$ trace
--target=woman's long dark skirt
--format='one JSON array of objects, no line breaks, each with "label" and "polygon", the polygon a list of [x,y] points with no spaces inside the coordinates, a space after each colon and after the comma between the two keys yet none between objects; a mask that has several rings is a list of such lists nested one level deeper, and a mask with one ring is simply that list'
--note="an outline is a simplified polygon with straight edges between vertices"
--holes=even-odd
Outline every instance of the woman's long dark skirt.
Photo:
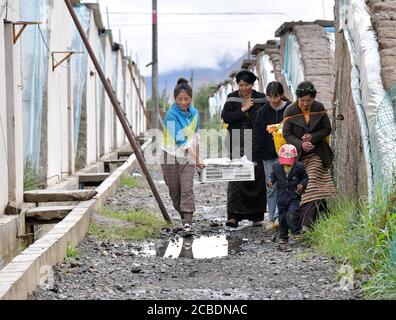
[{"label": "woman's long dark skirt", "polygon": [[267,205],[266,202],[266,186],[264,169],[262,164],[255,165],[255,181],[229,182],[227,192],[227,209],[228,219],[234,219],[237,221],[247,220],[254,221],[263,221]]}]

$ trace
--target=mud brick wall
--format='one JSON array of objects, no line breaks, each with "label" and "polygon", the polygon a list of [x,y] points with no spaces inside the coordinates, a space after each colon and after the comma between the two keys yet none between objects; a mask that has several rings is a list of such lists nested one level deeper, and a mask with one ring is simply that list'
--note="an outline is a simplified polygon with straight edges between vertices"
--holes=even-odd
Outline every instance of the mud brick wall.
[{"label": "mud brick wall", "polygon": [[299,25],[294,27],[293,31],[299,42],[303,65],[304,65],[304,73],[306,81],[311,81],[315,86],[318,92],[317,100],[323,103],[327,109],[331,108],[334,90],[334,80],[335,76],[334,65],[334,54],[331,49],[330,41],[323,27],[316,24],[310,25]]},{"label": "mud brick wall", "polygon": [[381,74],[384,86],[387,91],[393,86],[396,85],[396,0],[368,0],[367,3],[371,11],[372,17],[371,19],[373,27],[377,35],[379,45],[382,69]]}]

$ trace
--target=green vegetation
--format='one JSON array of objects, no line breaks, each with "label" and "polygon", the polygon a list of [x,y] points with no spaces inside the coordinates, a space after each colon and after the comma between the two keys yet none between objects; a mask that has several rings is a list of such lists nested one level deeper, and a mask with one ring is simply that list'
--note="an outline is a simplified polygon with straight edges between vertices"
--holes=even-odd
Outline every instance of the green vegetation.
[{"label": "green vegetation", "polygon": [[143,182],[142,178],[138,177],[126,176],[128,177],[122,176],[120,182],[121,186],[127,186],[132,189],[135,188],[141,188],[143,184]]},{"label": "green vegetation", "polygon": [[[153,106],[152,99],[151,97],[147,100],[146,104],[146,108],[148,112],[152,112],[153,110]],[[163,104],[163,98],[159,96],[159,107],[161,111]],[[169,109],[171,105],[170,102],[167,102],[165,108],[167,110]]]},{"label": "green vegetation", "polygon": [[65,262],[67,263],[71,261],[73,261],[79,258],[80,256],[80,251],[78,248],[74,248],[71,244],[69,240],[67,243],[66,254]]},{"label": "green vegetation", "polygon": [[200,87],[194,95],[194,105],[197,109],[201,111],[205,111],[208,110],[209,106],[209,96],[213,93],[212,84],[208,84],[210,85],[204,85]]},{"label": "green vegetation", "polygon": [[120,224],[100,225],[96,223],[92,223],[90,227],[90,233],[100,239],[106,239],[117,240],[121,239],[128,240],[141,240],[147,237],[154,238],[159,237],[161,229],[167,226],[167,223],[154,212],[143,210],[123,212],[113,211],[106,208],[101,208],[100,214],[105,217],[117,220],[121,222],[123,221],[129,223],[125,226]]},{"label": "green vegetation", "polygon": [[396,246],[395,242],[396,222],[396,213],[395,208],[396,198],[393,191],[389,197],[378,191],[371,206],[365,201],[339,196],[329,202],[329,213],[327,217],[319,220],[311,231],[307,235],[308,240],[319,253],[328,255],[335,258],[338,263],[351,265],[358,277],[364,275],[369,276],[370,280],[365,283],[363,289],[366,296],[371,299],[396,299]]},{"label": "green vegetation", "polygon": [[35,163],[31,156],[27,156],[25,159],[24,166],[24,175],[23,179],[24,183],[24,191],[28,191],[37,189],[38,187],[38,183],[39,177],[37,176],[37,172]]},{"label": "green vegetation", "polygon": [[214,129],[218,131],[222,129],[223,127],[223,125],[220,114],[216,114],[215,116],[206,123],[206,125],[205,129]]}]

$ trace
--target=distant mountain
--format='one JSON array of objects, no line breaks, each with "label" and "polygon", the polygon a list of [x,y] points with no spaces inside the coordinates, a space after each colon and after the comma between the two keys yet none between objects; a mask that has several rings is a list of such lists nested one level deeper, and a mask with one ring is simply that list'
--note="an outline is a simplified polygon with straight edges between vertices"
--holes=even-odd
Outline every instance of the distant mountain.
[{"label": "distant mountain", "polygon": [[[199,68],[193,70],[194,74],[194,90],[196,90],[203,85],[207,85],[210,84],[214,85],[228,79],[231,71],[240,69],[243,60],[247,58],[245,54],[236,61],[232,63],[224,63],[220,64],[220,68],[216,69],[211,69]],[[182,71],[174,71],[162,74],[159,75],[159,88],[161,95],[165,87],[167,88],[168,95],[171,95],[174,88],[179,78],[183,77],[190,81],[191,75],[191,70],[184,70]],[[146,77],[147,87],[147,92],[148,96],[151,96],[152,88],[151,81],[151,77]]]}]

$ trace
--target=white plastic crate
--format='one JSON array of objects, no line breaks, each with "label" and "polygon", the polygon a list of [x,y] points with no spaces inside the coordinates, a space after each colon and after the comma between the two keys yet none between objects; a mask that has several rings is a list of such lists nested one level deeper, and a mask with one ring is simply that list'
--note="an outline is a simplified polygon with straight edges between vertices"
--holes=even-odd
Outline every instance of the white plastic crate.
[{"label": "white plastic crate", "polygon": [[199,179],[203,182],[215,182],[238,181],[254,181],[255,179],[254,168],[255,164],[249,161],[238,161],[234,162],[227,159],[206,159],[205,162],[205,167],[202,172]]}]

